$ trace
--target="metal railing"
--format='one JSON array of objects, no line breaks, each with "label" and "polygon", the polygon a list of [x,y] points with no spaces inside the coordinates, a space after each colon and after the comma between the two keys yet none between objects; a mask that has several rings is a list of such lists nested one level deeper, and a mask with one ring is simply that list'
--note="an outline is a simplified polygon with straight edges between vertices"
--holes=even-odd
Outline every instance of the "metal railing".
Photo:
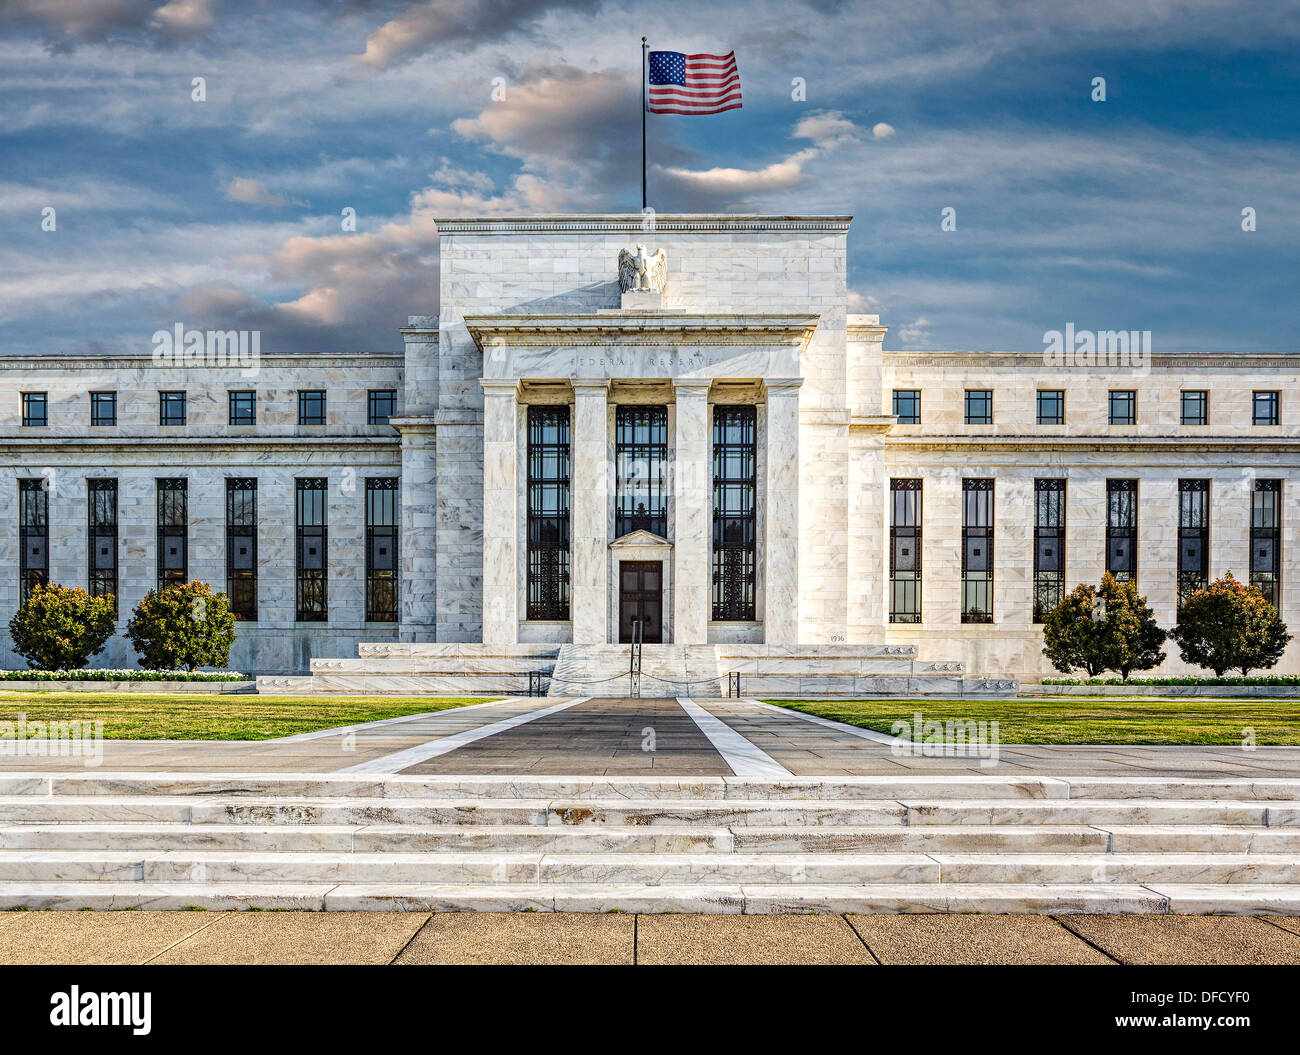
[{"label": "metal railing", "polygon": [[741,675],[739,671],[732,671],[728,673],[728,678],[727,697],[741,697],[741,686],[740,681]]},{"label": "metal railing", "polygon": [[642,667],[642,620],[633,620],[632,631],[632,639],[630,651],[629,684],[629,693],[631,697],[638,698],[641,694],[640,686]]}]

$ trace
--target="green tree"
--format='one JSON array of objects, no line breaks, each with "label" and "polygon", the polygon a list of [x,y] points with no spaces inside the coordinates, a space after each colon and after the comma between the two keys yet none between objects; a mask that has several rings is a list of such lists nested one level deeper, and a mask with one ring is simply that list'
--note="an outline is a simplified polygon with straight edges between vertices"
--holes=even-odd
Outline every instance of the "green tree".
[{"label": "green tree", "polygon": [[225,593],[214,593],[208,583],[195,580],[186,584],[148,593],[136,607],[126,629],[126,635],[140,656],[141,666],[152,669],[173,669],[184,667],[191,672],[198,666],[228,666],[230,648],[234,640],[235,621]]},{"label": "green tree", "polygon": [[1096,590],[1091,585],[1079,584],[1064,599],[1060,604],[1045,616],[1043,621],[1044,641],[1043,654],[1059,672],[1068,674],[1075,669],[1082,669],[1091,677],[1099,676],[1107,669],[1105,655],[1105,624],[1100,620],[1101,608],[1096,599]]},{"label": "green tree", "polygon": [[49,670],[71,670],[84,668],[91,657],[101,652],[115,630],[115,599],[108,595],[93,597],[79,587],[66,587],[52,583],[35,585],[27,599],[10,621],[9,627],[15,650],[26,658],[30,668]]},{"label": "green tree", "polygon": [[1165,660],[1165,653],[1162,646],[1169,635],[1165,629],[1159,627],[1145,597],[1138,595],[1136,584],[1132,580],[1118,581],[1108,572],[1103,577],[1098,593],[1105,605],[1105,642],[1104,655],[1106,668],[1118,671],[1126,682],[1131,671],[1151,669]]},{"label": "green tree", "polygon": [[1246,586],[1229,574],[1194,593],[1184,605],[1173,634],[1184,662],[1211,669],[1220,678],[1228,669],[1239,669],[1244,677],[1253,669],[1270,668],[1277,663],[1291,638],[1277,610],[1256,586]]}]

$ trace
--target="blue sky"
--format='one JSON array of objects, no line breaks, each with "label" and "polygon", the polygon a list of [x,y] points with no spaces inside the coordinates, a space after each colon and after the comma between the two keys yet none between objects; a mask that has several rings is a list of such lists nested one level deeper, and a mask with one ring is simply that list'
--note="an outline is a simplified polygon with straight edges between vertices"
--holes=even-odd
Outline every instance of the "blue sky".
[{"label": "blue sky", "polygon": [[[8,0],[0,21],[0,349],[28,354],[150,349],[150,334],[179,320],[195,328],[261,328],[263,350],[398,350],[405,315],[437,312],[435,216],[636,209],[639,204],[639,36],[671,50],[737,51],[745,108],[709,118],[651,116],[651,205],[667,211],[852,212],[849,283],[854,310],[881,313],[889,348],[1040,349],[1046,329],[1151,329],[1156,350],[1291,350],[1300,321],[1296,284],[1300,207],[1300,4],[1193,0],[1100,0],[1087,4],[917,0],[642,4],[544,0]],[[340,230],[342,208],[356,209],[357,231]],[[1093,77],[1106,78],[1106,102],[1091,101]],[[940,230],[941,211],[956,209],[956,231]],[[192,100],[192,78],[205,77],[206,101]],[[57,230],[40,229],[44,208],[56,209]],[[1255,209],[1257,230],[1242,231],[1244,207]],[[791,99],[793,78],[806,80],[806,100]],[[504,78],[505,100],[492,99],[494,78]]]}]

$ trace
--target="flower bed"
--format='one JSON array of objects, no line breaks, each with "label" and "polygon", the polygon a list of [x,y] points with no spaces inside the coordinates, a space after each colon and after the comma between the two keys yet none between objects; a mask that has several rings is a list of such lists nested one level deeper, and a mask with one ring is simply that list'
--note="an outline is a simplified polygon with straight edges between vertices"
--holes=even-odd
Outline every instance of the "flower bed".
[{"label": "flower bed", "polygon": [[74,670],[51,671],[47,670],[0,671],[0,681],[117,682],[131,681],[140,682],[225,682],[250,680],[247,675],[233,671],[199,672],[135,669],[82,669]]},{"label": "flower bed", "polygon": [[1127,681],[1117,677],[1077,679],[1071,678],[1043,678],[1041,683],[1045,685],[1077,686],[1084,685],[1111,686],[1219,686],[1243,685],[1248,686],[1300,686],[1300,675],[1260,675],[1256,676],[1197,677],[1193,676],[1144,678],[1132,678]]}]

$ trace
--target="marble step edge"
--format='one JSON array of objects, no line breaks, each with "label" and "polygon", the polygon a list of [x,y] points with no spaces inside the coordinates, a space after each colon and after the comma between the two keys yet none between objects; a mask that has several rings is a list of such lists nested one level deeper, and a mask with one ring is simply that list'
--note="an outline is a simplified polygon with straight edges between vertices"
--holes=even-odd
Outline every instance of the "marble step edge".
[{"label": "marble step edge", "polygon": [[79,883],[0,883],[0,909],[184,909],[227,910],[273,908],[326,911],[509,911],[737,913],[758,914],[822,913],[1233,914],[1300,915],[1300,887],[1259,884],[1225,886],[1199,884],[1115,885],[972,884],[833,884],[799,887],[757,884],[694,885],[670,888],[639,885],[580,884],[475,886],[471,885],[178,883],[83,882]]}]

